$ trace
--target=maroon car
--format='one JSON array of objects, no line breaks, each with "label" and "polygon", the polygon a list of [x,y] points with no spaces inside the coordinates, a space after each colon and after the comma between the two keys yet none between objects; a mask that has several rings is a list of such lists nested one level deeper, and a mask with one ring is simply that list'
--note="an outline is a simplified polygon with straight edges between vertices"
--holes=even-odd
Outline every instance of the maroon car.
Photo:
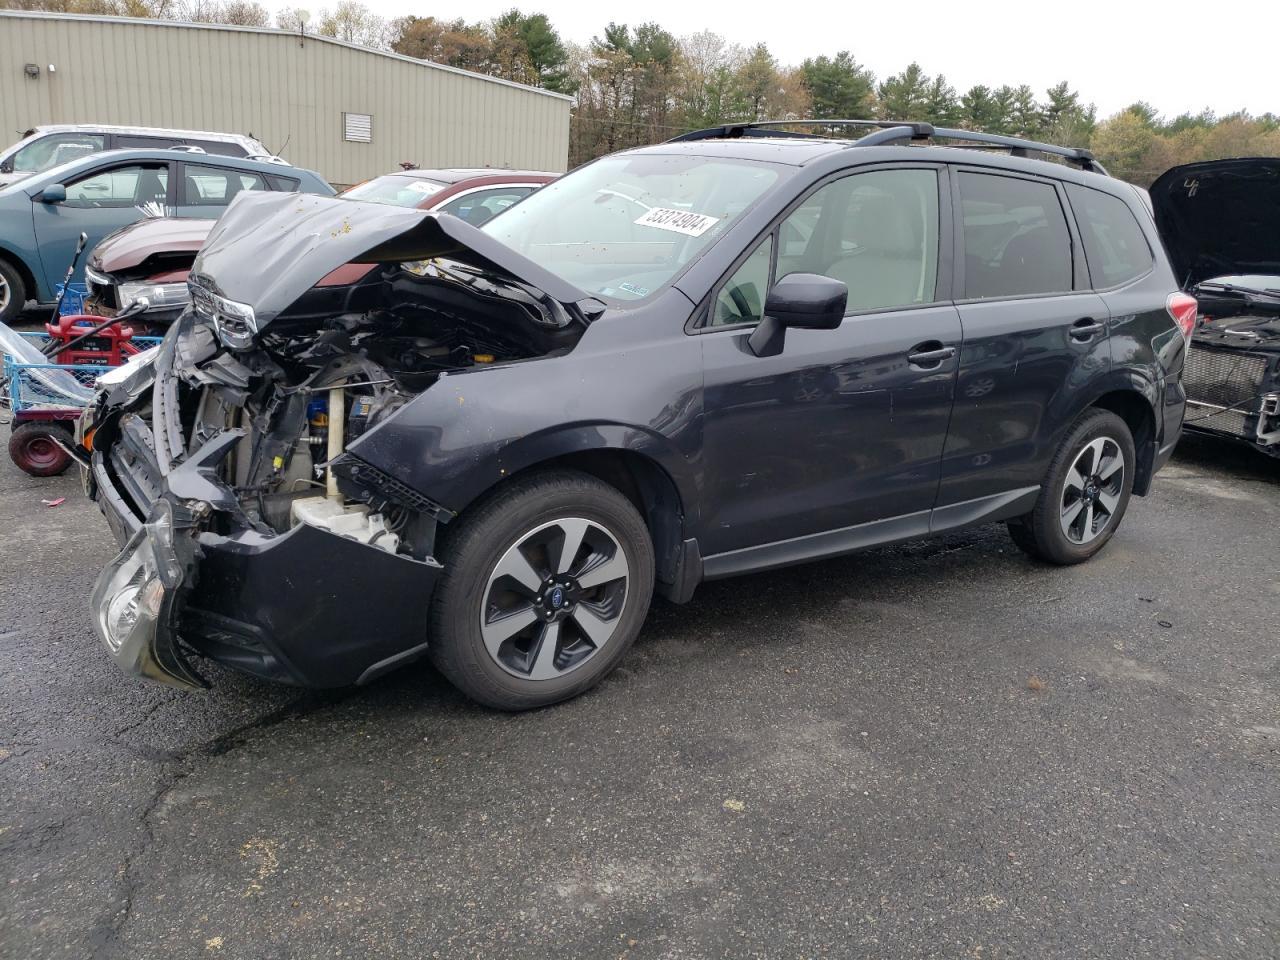
[{"label": "maroon car", "polygon": [[[84,312],[107,318],[145,298],[149,306],[132,318],[135,325],[165,327],[188,305],[187,273],[215,221],[203,219],[161,218],[141,220],[105,238],[90,254],[85,274],[88,291]],[[551,172],[474,169],[411,170],[384,175],[353,186],[339,195],[346,198],[450,213],[477,227],[558,176]]]}]

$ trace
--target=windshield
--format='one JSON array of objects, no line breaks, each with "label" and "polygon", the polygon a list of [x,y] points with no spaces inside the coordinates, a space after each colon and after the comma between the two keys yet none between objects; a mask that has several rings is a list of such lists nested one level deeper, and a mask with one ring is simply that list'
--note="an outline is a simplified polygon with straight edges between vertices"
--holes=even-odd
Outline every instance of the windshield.
[{"label": "windshield", "polygon": [[765,164],[682,155],[635,154],[605,158],[549,184],[486,224],[482,229],[559,277],[590,293],[623,300],[638,300],[661,288],[770,188],[778,178],[777,170]]},{"label": "windshield", "polygon": [[54,167],[105,150],[105,136],[100,134],[78,133],[60,133],[33,137],[24,145],[19,145],[5,161],[5,166],[15,173],[26,175],[43,172]]},{"label": "windshield", "polygon": [[416,207],[429,197],[439,192],[447,184],[422,177],[415,177],[393,174],[375,178],[356,185],[341,193],[344,198],[375,202],[404,207]]}]

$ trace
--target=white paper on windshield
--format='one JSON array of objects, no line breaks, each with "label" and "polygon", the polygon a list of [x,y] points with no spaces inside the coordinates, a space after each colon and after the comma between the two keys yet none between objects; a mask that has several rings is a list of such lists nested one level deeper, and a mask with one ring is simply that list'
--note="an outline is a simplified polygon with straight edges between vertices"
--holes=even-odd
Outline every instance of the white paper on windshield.
[{"label": "white paper on windshield", "polygon": [[417,180],[408,184],[406,188],[411,191],[425,194],[437,192],[438,187],[433,183]]},{"label": "white paper on windshield", "polygon": [[694,237],[700,236],[717,223],[719,218],[688,211],[668,208],[654,207],[633,222],[637,225],[646,226]]}]

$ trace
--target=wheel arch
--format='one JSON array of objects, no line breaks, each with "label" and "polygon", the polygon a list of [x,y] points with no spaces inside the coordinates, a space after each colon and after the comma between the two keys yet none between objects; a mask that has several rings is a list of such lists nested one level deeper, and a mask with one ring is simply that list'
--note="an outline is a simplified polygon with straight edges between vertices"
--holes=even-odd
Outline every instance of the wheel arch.
[{"label": "wheel arch", "polygon": [[1157,445],[1156,421],[1155,408],[1143,391],[1130,387],[1109,390],[1094,399],[1088,408],[1107,410],[1119,416],[1129,428],[1133,438],[1136,458],[1133,493],[1144,497],[1149,491],[1152,481]]},{"label": "wheel arch", "polygon": [[8,247],[0,245],[0,261],[3,261],[17,272],[24,285],[27,299],[38,300],[38,292],[36,278],[30,267],[20,255]]},{"label": "wheel arch", "polygon": [[585,430],[568,430],[525,438],[504,448],[498,459],[500,466],[487,474],[495,480],[482,489],[473,487],[467,502],[452,507],[459,515],[498,494],[514,480],[536,472],[559,469],[583,472],[618,490],[637,508],[649,531],[654,547],[656,579],[665,587],[680,584],[689,576],[690,550],[700,576],[700,561],[689,540],[690,511],[693,500],[692,481],[682,468],[684,460],[664,442],[646,431],[618,426],[597,425]]}]

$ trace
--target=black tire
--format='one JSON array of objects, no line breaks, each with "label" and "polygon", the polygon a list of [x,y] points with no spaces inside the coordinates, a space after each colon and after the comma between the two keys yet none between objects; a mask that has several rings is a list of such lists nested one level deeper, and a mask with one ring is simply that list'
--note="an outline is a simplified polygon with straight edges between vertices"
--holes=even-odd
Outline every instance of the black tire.
[{"label": "black tire", "polygon": [[20,273],[9,261],[0,256],[0,322],[10,324],[15,321],[24,308],[28,294]]},{"label": "black tire", "polygon": [[[1130,428],[1120,417],[1110,411],[1094,409],[1083,414],[1072,427],[1052,460],[1034,510],[1007,525],[1016,545],[1034,558],[1056,565],[1070,565],[1084,562],[1101,550],[1114,534],[1123,518],[1132,492],[1136,462],[1135,448]],[[1114,464],[1112,443],[1122,462],[1123,473],[1117,481],[1112,474],[1104,483],[1092,483],[1099,462],[1088,460],[1087,449],[1108,451],[1098,455],[1103,461],[1103,471],[1111,469]],[[1090,477],[1085,477],[1082,489],[1071,474],[1077,462],[1092,463]],[[1102,517],[1106,502],[1114,505]],[[1068,515],[1075,518],[1065,530]],[[1085,495],[1076,497],[1077,488]],[[1093,521],[1086,530],[1085,520]]]},{"label": "black tire", "polygon": [[[617,665],[637,635],[647,614],[654,583],[654,553],[647,527],[632,503],[618,490],[584,473],[556,469],[516,479],[446,527],[438,552],[444,568],[432,602],[428,654],[438,669],[467,696],[486,706],[505,711],[521,711],[545,706],[572,698],[595,685]],[[544,680],[513,674],[486,648],[480,618],[492,616],[490,589],[500,561],[539,530],[578,518],[588,521],[596,535],[604,531],[624,554],[627,572],[623,592],[612,594],[618,606],[610,606],[612,633],[598,649],[578,641],[584,659],[564,673]],[[528,629],[531,639],[506,642],[527,645],[530,665],[536,658],[534,633],[543,628],[535,622]],[[579,611],[573,613],[574,625],[564,627],[566,639],[577,635]],[[549,594],[543,592],[539,617],[550,607]]]},{"label": "black tire", "polygon": [[73,442],[72,432],[60,424],[40,422],[14,424],[8,446],[10,457],[19,468],[30,475],[38,477],[54,476],[63,473],[72,464],[72,459],[54,439],[69,444]]}]

